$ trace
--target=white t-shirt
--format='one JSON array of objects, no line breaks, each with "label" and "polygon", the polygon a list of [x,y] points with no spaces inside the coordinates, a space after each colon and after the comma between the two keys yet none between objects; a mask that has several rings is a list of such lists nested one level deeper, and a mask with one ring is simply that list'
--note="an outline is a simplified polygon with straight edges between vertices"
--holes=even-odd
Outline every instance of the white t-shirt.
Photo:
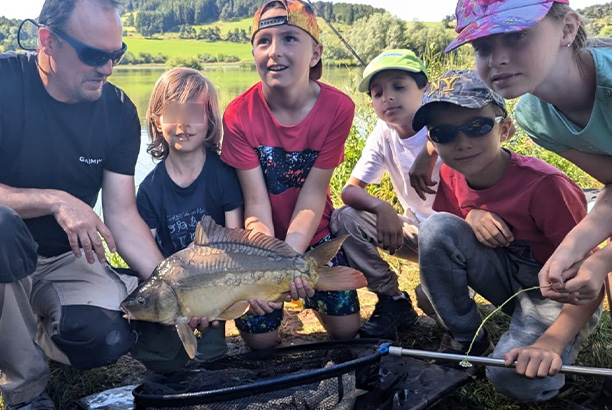
[{"label": "white t-shirt", "polygon": [[[363,152],[351,175],[356,178],[368,184],[379,183],[383,174],[388,171],[395,192],[404,210],[410,209],[421,222],[434,212],[431,208],[435,195],[426,194],[427,198],[424,202],[417,194],[410,184],[409,172],[416,157],[427,142],[426,129],[425,127],[410,138],[401,139],[395,130],[382,120],[378,120],[377,125],[367,139]],[[437,183],[439,179],[440,160],[438,160],[434,169],[432,178]]]}]

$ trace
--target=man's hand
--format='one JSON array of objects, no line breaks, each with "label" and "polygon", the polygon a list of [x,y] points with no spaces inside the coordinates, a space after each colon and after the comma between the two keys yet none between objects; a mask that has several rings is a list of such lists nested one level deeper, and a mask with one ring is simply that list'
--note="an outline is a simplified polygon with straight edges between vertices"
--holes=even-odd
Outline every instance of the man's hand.
[{"label": "man's hand", "polygon": [[392,255],[399,249],[401,248],[404,242],[404,234],[402,228],[402,223],[393,207],[388,202],[381,201],[379,205],[375,208],[376,220],[377,238],[378,242],[382,244],[382,248]]},{"label": "man's hand", "polygon": [[430,187],[437,185],[432,179],[433,172],[437,159],[437,154],[433,148],[433,147],[426,146],[418,154],[409,172],[410,183],[418,195],[422,200],[426,200],[426,194],[434,194],[437,192]]},{"label": "man's hand", "polygon": [[53,210],[53,214],[58,223],[66,233],[72,250],[76,257],[81,257],[81,246],[85,254],[86,259],[90,264],[95,262],[94,252],[100,264],[105,262],[105,250],[100,235],[104,238],[110,251],[114,253],[116,249],[115,241],[109,229],[89,206],[79,199],[62,191],[59,195],[59,201]]},{"label": "man's hand", "polygon": [[510,229],[501,217],[495,214],[487,211],[476,209],[469,212],[465,219],[472,228],[479,242],[486,246],[493,248],[507,246],[514,241],[514,237]]}]

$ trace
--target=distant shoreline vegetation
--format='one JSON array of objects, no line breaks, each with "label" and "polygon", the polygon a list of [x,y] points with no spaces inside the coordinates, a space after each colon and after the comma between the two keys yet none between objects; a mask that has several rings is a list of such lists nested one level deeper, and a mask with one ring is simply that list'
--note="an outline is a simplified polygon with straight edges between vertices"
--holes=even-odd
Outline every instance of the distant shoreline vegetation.
[{"label": "distant shoreline vegetation", "polygon": [[[250,39],[252,16],[263,1],[241,0],[125,0],[120,10],[124,26],[124,36],[129,48],[124,64],[160,64],[172,66],[180,63],[197,64],[252,62]],[[369,61],[383,50],[391,48],[410,48],[421,56],[441,51],[454,37],[454,16],[451,9],[441,22],[425,23],[417,21],[407,22],[391,15],[383,9],[361,4],[339,3],[316,1],[313,5],[318,16],[322,42],[324,46],[323,61],[333,65],[357,65],[357,60],[326,24],[330,22],[365,62]],[[612,37],[612,2],[577,10],[586,20],[589,36]],[[17,31],[21,20],[0,17],[0,51],[18,50]],[[34,38],[36,32],[32,25],[29,31]]]}]

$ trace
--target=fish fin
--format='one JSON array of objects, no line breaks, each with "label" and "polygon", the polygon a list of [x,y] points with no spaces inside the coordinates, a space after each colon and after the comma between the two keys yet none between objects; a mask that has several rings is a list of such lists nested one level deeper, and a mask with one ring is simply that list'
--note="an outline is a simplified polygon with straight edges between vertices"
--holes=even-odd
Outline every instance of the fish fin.
[{"label": "fish fin", "polygon": [[348,235],[344,235],[333,239],[324,243],[309,251],[304,255],[304,258],[313,257],[317,263],[317,266],[321,267],[327,265],[332,258],[337,254]]},{"label": "fish fin", "polygon": [[223,320],[230,320],[235,319],[245,314],[249,308],[249,302],[245,300],[241,300],[234,303],[230,306],[224,311],[219,314],[216,319]]},{"label": "fish fin", "polygon": [[358,270],[346,266],[324,267],[326,266],[318,268],[319,278],[315,285],[316,290],[332,291],[349,290],[355,290],[367,286],[367,281],[364,275]]},{"label": "fish fin", "polygon": [[237,228],[226,228],[219,225],[207,214],[197,225],[193,244],[201,246],[213,246],[216,244],[225,244],[229,243],[236,244],[241,244],[263,252],[272,252],[281,257],[293,257],[298,254],[292,247],[283,241],[259,232]]},{"label": "fish fin", "polygon": [[193,330],[187,323],[176,323],[175,326],[178,333],[179,337],[183,344],[185,350],[191,359],[195,358],[197,347],[197,340]]}]

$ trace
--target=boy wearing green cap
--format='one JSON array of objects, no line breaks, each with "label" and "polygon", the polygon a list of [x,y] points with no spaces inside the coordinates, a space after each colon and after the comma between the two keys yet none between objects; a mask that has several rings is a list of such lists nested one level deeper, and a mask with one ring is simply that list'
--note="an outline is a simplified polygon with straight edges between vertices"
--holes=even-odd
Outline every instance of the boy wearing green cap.
[{"label": "boy wearing green cap", "polygon": [[[429,196],[426,201],[421,200],[410,186],[409,171],[417,155],[427,142],[425,128],[413,130],[412,119],[421,102],[428,80],[425,66],[412,51],[404,49],[386,50],[372,61],[364,70],[363,79],[359,86],[359,91],[368,93],[371,97],[371,103],[380,120],[368,138],[360,159],[342,191],[342,198],[346,206],[333,212],[331,223],[333,235],[350,235],[343,245],[349,265],[363,272],[367,279],[369,289],[378,295],[378,301],[374,311],[368,322],[363,325],[360,331],[361,337],[376,337],[394,339],[397,335],[397,330],[408,330],[416,321],[418,316],[407,293],[400,291],[396,274],[380,256],[378,249],[383,249],[390,254],[413,262],[417,261],[417,235],[419,223],[430,215],[433,196]],[[391,204],[369,194],[365,188],[372,183],[378,183],[385,172],[389,173],[394,190],[404,210],[404,215],[398,215]],[[434,171],[435,176],[439,168],[439,163]]]},{"label": "boy wearing green cap", "polygon": [[[561,364],[573,364],[581,344],[596,325],[600,312],[598,301],[579,306],[561,303],[543,297],[539,289],[538,274],[544,263],[567,234],[586,214],[585,198],[580,188],[558,169],[538,159],[519,155],[501,147],[501,142],[512,135],[512,123],[507,114],[503,98],[488,88],[475,71],[451,70],[431,83],[413,120],[414,128],[427,127],[429,137],[443,163],[433,209],[437,212],[420,225],[418,242],[421,283],[441,322],[448,332],[443,338],[439,350],[448,353],[481,355],[504,359],[507,366],[516,361],[516,370],[487,367],[486,374],[498,391],[521,402],[544,401],[556,395],[565,382],[563,374],[558,374]],[[478,330],[482,320],[467,287],[472,288],[497,307],[521,290],[535,287],[511,300],[502,307],[503,312],[512,316],[510,326],[493,349],[486,330]],[[477,332],[476,342],[469,346]]]}]

